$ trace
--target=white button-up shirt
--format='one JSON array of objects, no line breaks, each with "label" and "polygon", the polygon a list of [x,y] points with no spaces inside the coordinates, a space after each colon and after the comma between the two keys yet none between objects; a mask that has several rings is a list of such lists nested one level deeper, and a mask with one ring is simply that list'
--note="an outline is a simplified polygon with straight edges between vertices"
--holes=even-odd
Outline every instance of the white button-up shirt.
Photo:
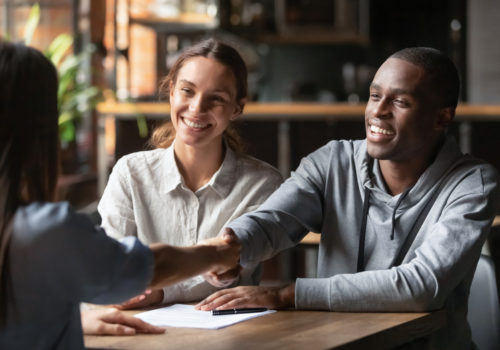
[{"label": "white button-up shirt", "polygon": [[[256,209],[282,183],[282,178],[278,171],[268,164],[251,157],[237,155],[227,146],[223,164],[206,185],[194,192],[185,185],[174,158],[173,146],[166,149],[159,149],[134,153],[121,158],[115,166],[98,207],[102,220],[102,225],[108,234],[117,239],[126,236],[136,236],[143,242],[148,244],[159,242],[177,246],[190,246],[202,240],[216,236],[229,222],[245,213]],[[196,277],[164,289],[164,302],[184,302],[201,300],[218,289],[205,282],[201,276]],[[257,284],[260,277],[256,268],[243,270],[239,284]]]}]

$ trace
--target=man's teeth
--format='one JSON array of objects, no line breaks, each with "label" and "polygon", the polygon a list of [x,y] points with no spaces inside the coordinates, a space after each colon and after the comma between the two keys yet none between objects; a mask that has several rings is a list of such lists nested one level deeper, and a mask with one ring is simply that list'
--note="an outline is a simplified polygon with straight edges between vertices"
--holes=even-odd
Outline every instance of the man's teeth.
[{"label": "man's teeth", "polygon": [[374,125],[370,125],[370,130],[373,132],[386,135],[393,135],[394,133],[394,132],[389,130],[383,129],[379,127]]},{"label": "man's teeth", "polygon": [[209,125],[207,124],[203,124],[192,122],[186,119],[184,119],[184,121],[189,127],[196,128],[200,129],[205,128]]}]

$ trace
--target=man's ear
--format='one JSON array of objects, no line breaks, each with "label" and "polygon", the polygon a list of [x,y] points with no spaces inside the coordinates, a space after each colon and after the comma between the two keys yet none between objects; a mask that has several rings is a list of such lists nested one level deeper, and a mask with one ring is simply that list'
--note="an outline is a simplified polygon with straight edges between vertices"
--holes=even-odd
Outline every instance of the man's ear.
[{"label": "man's ear", "polygon": [[455,108],[450,107],[446,107],[441,109],[440,109],[438,118],[436,122],[436,127],[441,130],[446,130],[453,120],[455,115]]}]

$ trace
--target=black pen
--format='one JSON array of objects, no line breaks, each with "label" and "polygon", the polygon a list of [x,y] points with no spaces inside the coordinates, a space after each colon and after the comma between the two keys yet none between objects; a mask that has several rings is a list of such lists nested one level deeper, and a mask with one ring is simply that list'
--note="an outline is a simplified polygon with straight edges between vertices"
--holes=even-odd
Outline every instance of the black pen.
[{"label": "black pen", "polygon": [[250,313],[254,313],[267,311],[267,308],[234,308],[236,309],[218,310],[212,310],[212,314],[213,316],[226,315],[235,314]]}]

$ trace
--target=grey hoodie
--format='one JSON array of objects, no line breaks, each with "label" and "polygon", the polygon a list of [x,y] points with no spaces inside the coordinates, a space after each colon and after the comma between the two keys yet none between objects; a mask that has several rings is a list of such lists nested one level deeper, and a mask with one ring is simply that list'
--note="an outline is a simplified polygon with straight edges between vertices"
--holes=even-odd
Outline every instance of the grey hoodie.
[{"label": "grey hoodie", "polygon": [[[366,154],[366,141],[333,141],[304,158],[296,171],[257,211],[243,216],[229,224],[242,242],[241,262],[243,266],[254,264],[298,243],[309,231],[321,233],[317,272],[317,278],[300,278],[296,280],[295,303],[297,309],[315,309],[336,311],[381,312],[395,312],[402,311],[419,312],[446,308],[448,315],[448,326],[429,340],[428,348],[468,349],[471,345],[470,330],[466,318],[469,289],[482,246],[497,210],[500,192],[498,174],[492,166],[466,155],[462,155],[454,141],[448,137],[435,159],[408,192],[393,196],[387,192],[377,161]],[[358,254],[363,218],[363,205],[366,201],[366,223],[363,268],[358,272]]]}]

